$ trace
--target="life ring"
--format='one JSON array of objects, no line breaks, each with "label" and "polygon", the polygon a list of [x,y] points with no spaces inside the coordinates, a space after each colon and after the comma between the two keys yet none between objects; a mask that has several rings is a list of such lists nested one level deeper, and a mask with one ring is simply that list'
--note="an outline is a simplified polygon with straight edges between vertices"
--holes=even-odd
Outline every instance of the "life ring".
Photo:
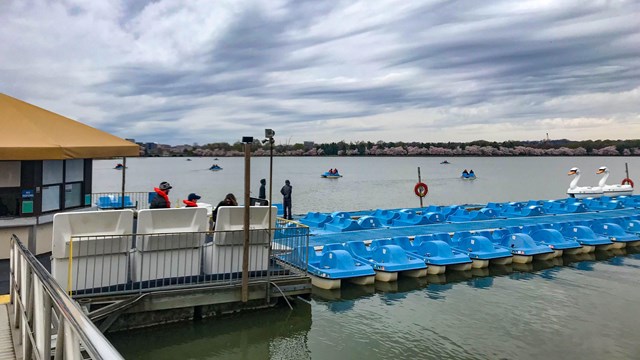
[{"label": "life ring", "polygon": [[414,189],[414,193],[421,198],[426,196],[428,193],[428,187],[425,183],[419,182],[415,185]]},{"label": "life ring", "polygon": [[633,189],[634,187],[634,183],[630,178],[627,178],[623,179],[621,183],[622,185],[626,185],[629,184]]}]

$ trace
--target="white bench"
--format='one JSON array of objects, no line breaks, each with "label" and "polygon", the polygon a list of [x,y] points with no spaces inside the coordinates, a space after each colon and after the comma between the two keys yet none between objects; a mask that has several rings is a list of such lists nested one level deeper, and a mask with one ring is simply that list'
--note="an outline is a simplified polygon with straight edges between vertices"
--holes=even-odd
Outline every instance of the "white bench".
[{"label": "white bench", "polygon": [[[220,207],[217,212],[216,229],[213,238],[213,243],[204,245],[204,259],[203,270],[206,275],[236,273],[242,271],[242,267],[244,236],[244,207]],[[269,264],[269,247],[273,237],[273,232],[269,235],[269,223],[274,229],[277,212],[276,206],[271,207],[271,217],[269,221],[269,206],[251,206],[250,211],[250,231],[249,248],[249,271],[267,271]]]},{"label": "white bench", "polygon": [[[135,248],[131,250],[130,262],[131,266],[131,280],[136,282],[160,279],[195,276],[201,274],[201,250],[209,224],[206,208],[193,207],[191,208],[161,209],[145,209],[138,212],[137,234]],[[198,234],[193,232],[203,232]]]},{"label": "white bench", "polygon": [[[119,210],[60,213],[54,215],[53,222],[52,257],[52,275],[64,290],[69,289],[68,278],[70,257],[72,270],[71,279],[72,283],[71,290],[95,289],[128,283],[128,263],[127,258],[128,252],[131,247],[133,223],[133,210]],[[128,234],[128,236],[118,236]]]}]

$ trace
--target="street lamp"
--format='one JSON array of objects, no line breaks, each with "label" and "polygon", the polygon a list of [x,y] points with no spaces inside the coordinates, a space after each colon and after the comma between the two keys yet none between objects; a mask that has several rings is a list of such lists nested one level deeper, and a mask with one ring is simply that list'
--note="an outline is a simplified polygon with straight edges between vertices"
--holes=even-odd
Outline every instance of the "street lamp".
[{"label": "street lamp", "polygon": [[[271,221],[272,217],[272,204],[273,165],[273,151],[275,131],[271,129],[265,129],[265,135],[266,139],[262,140],[263,144],[270,143],[270,153],[269,176],[269,194],[268,207],[269,205],[268,214],[269,223],[268,236],[270,240],[273,230]],[[267,303],[270,303],[270,299],[271,287],[267,285]],[[271,245],[271,240],[269,243],[268,256],[269,260],[271,257],[272,250]],[[270,272],[267,272],[267,283],[270,284]]]}]

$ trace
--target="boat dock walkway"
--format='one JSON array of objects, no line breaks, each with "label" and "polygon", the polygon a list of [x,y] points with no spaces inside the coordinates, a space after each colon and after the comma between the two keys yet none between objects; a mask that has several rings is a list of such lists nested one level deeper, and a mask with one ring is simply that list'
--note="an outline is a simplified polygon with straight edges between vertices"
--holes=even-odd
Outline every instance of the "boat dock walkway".
[{"label": "boat dock walkway", "polygon": [[14,348],[13,339],[9,318],[9,311],[8,306],[3,300],[3,296],[0,296],[0,359],[16,359],[16,356]]},{"label": "boat dock walkway", "polygon": [[309,245],[317,247],[333,243],[340,243],[352,241],[362,241],[400,236],[411,236],[424,235],[437,232],[446,232],[469,231],[500,228],[504,227],[570,221],[579,221],[605,218],[629,216],[637,214],[637,209],[629,208],[630,209],[609,210],[594,212],[559,214],[528,217],[501,218],[481,221],[474,221],[455,223],[450,222],[416,226],[398,227],[390,227],[356,231],[350,231],[338,233],[320,234],[310,236]]}]

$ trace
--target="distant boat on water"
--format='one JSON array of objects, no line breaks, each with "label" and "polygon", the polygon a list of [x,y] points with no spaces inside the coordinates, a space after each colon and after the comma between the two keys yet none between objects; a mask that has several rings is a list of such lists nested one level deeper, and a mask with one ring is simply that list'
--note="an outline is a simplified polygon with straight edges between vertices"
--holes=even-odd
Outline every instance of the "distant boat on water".
[{"label": "distant boat on water", "polygon": [[119,163],[113,168],[116,170],[121,170],[125,168],[123,164]]},{"label": "distant boat on water", "polygon": [[451,163],[446,160],[443,161],[439,164],[449,164]]},{"label": "distant boat on water", "polygon": [[216,164],[212,165],[209,169],[209,170],[214,171],[218,171],[223,170],[223,168]]}]

